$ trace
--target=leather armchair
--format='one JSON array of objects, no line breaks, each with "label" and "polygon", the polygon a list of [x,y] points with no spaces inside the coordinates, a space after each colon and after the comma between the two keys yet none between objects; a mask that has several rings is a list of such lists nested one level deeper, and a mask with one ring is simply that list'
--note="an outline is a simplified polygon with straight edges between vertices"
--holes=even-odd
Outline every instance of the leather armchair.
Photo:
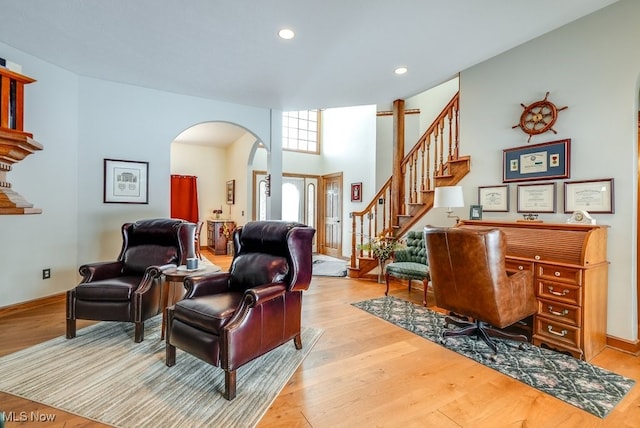
[{"label": "leather armchair", "polygon": [[212,365],[223,368],[225,374],[225,399],[232,400],[236,394],[236,370],[243,365],[292,339],[297,350],[301,348],[301,322],[302,292],[310,286],[312,267],[312,241],[316,229],[299,224],[280,221],[258,221],[236,228],[233,234],[234,256],[229,272],[186,277],[185,281],[186,297],[166,310],[166,366],[173,366],[176,361],[176,346]]},{"label": "leather armchair", "polygon": [[509,333],[501,330],[537,312],[537,303],[531,271],[520,271],[508,277],[505,264],[506,243],[504,233],[498,229],[480,229],[438,228],[424,227],[424,234],[433,290],[437,306],[441,308],[474,320],[470,321],[453,316],[446,317],[446,322],[461,327],[455,330],[446,330],[443,336],[475,335],[483,340],[496,352],[496,343],[490,336],[513,340],[524,341],[529,340],[525,335]]},{"label": "leather armchair", "polygon": [[194,257],[194,241],[196,225],[182,220],[166,219],[153,219],[124,224],[121,229],[123,242],[119,257],[114,261],[91,263],[80,266],[79,272],[82,277],[80,284],[67,292],[66,309],[66,338],[70,339],[76,337],[76,319],[131,322],[135,324],[134,340],[138,343],[144,339],[144,320],[161,313],[163,270],[185,264],[188,257]]}]

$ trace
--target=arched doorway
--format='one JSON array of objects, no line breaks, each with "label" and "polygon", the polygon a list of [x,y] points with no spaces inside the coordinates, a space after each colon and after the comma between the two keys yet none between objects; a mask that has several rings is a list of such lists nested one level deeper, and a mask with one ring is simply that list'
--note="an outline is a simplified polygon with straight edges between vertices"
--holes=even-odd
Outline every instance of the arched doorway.
[{"label": "arched doorway", "polygon": [[[238,124],[220,121],[212,121],[196,124],[182,131],[172,142],[170,148],[170,171],[172,175],[177,174],[197,177],[198,202],[200,222],[214,218],[213,210],[222,210],[221,218],[243,225],[248,219],[251,199],[250,182],[247,178],[249,159],[259,140],[251,131]],[[227,185],[233,182],[234,196],[230,202],[227,197]],[[202,230],[199,242],[206,242],[205,235],[207,230]]]}]

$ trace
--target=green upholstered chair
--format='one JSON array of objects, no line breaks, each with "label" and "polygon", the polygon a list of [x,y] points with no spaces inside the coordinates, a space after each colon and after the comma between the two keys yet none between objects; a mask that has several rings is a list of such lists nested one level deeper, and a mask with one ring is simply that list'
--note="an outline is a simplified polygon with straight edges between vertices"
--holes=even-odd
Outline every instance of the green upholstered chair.
[{"label": "green upholstered chair", "polygon": [[422,282],[424,291],[423,306],[427,306],[427,294],[428,284],[430,280],[429,269],[427,261],[424,237],[423,232],[411,231],[406,235],[406,248],[394,251],[392,262],[386,266],[385,271],[386,290],[384,295],[388,295],[390,277],[408,280],[408,289],[411,293],[411,281],[417,280]]}]

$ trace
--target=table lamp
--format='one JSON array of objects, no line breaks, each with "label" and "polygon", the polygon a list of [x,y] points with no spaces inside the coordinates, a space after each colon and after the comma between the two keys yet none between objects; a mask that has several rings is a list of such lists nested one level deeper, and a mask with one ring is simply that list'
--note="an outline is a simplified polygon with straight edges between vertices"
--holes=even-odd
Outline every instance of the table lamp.
[{"label": "table lamp", "polygon": [[447,216],[449,218],[455,218],[457,224],[461,218],[452,215],[452,208],[457,207],[463,207],[464,203],[462,187],[460,186],[444,186],[435,188],[434,203],[434,208],[448,207]]}]

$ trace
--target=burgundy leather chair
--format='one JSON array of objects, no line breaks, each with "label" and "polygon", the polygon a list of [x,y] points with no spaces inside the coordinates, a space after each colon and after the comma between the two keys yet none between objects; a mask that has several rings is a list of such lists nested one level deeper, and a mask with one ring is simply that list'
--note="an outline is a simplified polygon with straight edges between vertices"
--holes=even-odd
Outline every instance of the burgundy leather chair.
[{"label": "burgundy leather chair", "polygon": [[234,256],[229,272],[187,277],[185,281],[186,297],[166,311],[166,366],[173,366],[176,361],[176,346],[212,365],[223,368],[225,374],[225,399],[232,400],[236,394],[236,370],[243,365],[292,339],[297,350],[301,348],[301,322],[302,292],[310,286],[312,267],[312,241],[316,230],[301,224],[279,221],[260,221],[249,223],[236,229],[233,234]]},{"label": "burgundy leather chair", "polygon": [[153,219],[124,224],[121,229],[123,238],[121,251],[116,261],[99,262],[82,265],[79,269],[82,279],[79,285],[67,292],[66,311],[66,338],[70,339],[76,337],[76,319],[131,322],[135,323],[134,342],[141,342],[144,337],[144,321],[160,313],[164,309],[161,304],[163,270],[185,264],[187,258],[195,256],[194,241],[196,225],[182,220],[168,219]]},{"label": "burgundy leather chair", "polygon": [[[537,312],[537,303],[531,271],[520,271],[508,277],[505,264],[506,243],[504,233],[498,229],[482,229],[438,228],[424,227],[424,233],[433,289],[437,306],[456,314],[446,317],[446,322],[461,328],[445,331],[443,336],[475,335],[483,340],[496,352],[497,346],[490,336],[519,341],[528,341],[526,335],[508,333],[501,330]],[[459,315],[472,318],[473,322],[454,316]]]}]

